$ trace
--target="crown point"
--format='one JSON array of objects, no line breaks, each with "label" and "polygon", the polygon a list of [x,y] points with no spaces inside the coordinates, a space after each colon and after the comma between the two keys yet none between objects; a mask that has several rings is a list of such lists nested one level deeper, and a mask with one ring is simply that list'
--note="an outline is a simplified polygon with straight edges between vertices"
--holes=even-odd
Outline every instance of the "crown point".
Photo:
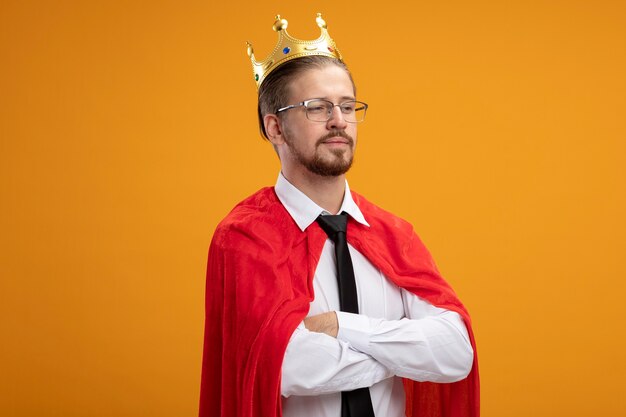
[{"label": "crown point", "polygon": [[287,19],[282,19],[280,15],[276,15],[276,19],[272,27],[274,31],[279,32],[279,31],[287,29],[288,23]]},{"label": "crown point", "polygon": [[322,15],[321,13],[317,13],[316,22],[318,26],[318,27],[326,29],[327,27],[327,25],[325,21],[322,17]]},{"label": "crown point", "polygon": [[247,45],[247,55],[250,57],[252,57],[254,54],[253,48],[251,43],[247,41],[246,43]]}]

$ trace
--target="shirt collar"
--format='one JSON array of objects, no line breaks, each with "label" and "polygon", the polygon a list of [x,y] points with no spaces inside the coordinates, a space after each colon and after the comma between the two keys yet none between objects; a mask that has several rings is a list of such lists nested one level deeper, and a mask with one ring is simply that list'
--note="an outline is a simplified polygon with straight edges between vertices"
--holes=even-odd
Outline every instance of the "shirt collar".
[{"label": "shirt collar", "polygon": [[[302,231],[315,221],[318,216],[322,214],[330,214],[314,202],[307,196],[287,180],[280,171],[275,187],[275,191],[279,199],[288,212]],[[369,227],[368,223],[365,219],[361,211],[354,201],[351,194],[346,180],[343,202],[339,213],[344,212],[348,213],[354,220],[364,225]]]}]

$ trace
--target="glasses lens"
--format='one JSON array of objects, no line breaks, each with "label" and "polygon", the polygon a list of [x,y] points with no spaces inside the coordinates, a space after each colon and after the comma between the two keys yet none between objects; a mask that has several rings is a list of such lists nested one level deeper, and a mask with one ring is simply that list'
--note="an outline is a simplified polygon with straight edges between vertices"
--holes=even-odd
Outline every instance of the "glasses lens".
[{"label": "glasses lens", "polygon": [[341,104],[341,108],[344,118],[348,122],[361,122],[364,120],[367,108],[367,104],[359,101],[350,101]]},{"label": "glasses lens", "polygon": [[329,117],[332,112],[333,104],[330,102],[323,100],[315,100],[307,103],[306,107],[307,119],[314,121],[325,122],[329,120]]},{"label": "glasses lens", "polygon": [[[325,122],[329,120],[333,112],[334,106],[332,102],[324,100],[314,100],[308,102],[306,105],[306,114],[308,119],[312,121]],[[359,101],[348,101],[338,105],[342,113],[344,120],[351,123],[360,122],[364,120],[367,108],[367,104]]]}]

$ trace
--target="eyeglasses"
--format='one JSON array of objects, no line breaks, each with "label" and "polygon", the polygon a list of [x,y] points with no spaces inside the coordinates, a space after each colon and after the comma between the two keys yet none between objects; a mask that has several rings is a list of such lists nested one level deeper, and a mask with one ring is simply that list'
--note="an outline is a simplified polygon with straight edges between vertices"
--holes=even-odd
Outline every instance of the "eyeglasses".
[{"label": "eyeglasses", "polygon": [[276,113],[303,106],[306,112],[306,116],[309,120],[317,122],[326,122],[332,118],[333,110],[335,106],[339,107],[345,121],[352,123],[362,122],[364,120],[368,106],[366,103],[353,100],[347,101],[339,104],[335,104],[330,101],[322,99],[310,99],[296,104],[283,107],[277,110]]}]

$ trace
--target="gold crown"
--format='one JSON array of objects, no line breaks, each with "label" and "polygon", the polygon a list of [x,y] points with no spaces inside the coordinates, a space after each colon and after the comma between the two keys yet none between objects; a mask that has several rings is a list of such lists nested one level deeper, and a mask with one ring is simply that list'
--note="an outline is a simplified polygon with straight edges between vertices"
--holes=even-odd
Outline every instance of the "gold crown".
[{"label": "gold crown", "polygon": [[256,61],[253,49],[251,42],[247,42],[247,51],[248,55],[251,59],[254,78],[258,89],[268,73],[270,73],[280,65],[290,60],[306,56],[315,55],[323,55],[342,60],[342,56],[337,47],[333,39],[329,36],[326,23],[321,16],[321,13],[317,13],[316,22],[321,31],[321,35],[318,39],[309,41],[301,40],[294,38],[287,33],[288,21],[277,15],[272,28],[278,33],[278,42],[271,54],[264,61]]}]

